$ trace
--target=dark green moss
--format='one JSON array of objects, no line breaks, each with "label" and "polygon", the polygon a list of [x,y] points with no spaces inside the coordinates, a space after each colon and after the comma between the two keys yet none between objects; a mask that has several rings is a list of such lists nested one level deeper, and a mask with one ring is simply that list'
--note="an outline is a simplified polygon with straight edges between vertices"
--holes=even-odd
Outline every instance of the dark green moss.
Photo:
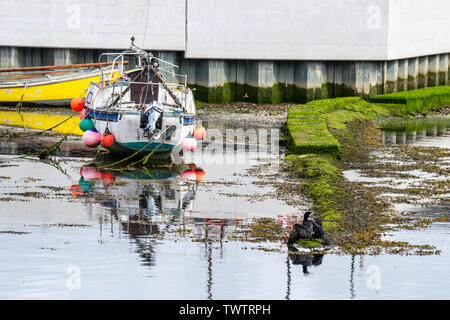
[{"label": "dark green moss", "polygon": [[375,85],[370,85],[369,90],[369,97],[372,97],[383,93],[383,86],[382,84],[379,84]]},{"label": "dark green moss", "polygon": [[312,88],[308,88],[307,90],[306,88],[306,101],[308,102],[316,100],[316,96],[315,93],[316,89]]},{"label": "dark green moss", "polygon": [[439,79],[438,84],[439,86],[443,86],[446,85],[446,79],[447,77],[445,72],[440,71],[439,74]]},{"label": "dark green moss", "polygon": [[[397,91],[405,91],[407,87],[407,79],[399,77],[398,76],[397,83]],[[381,94],[382,94],[382,92],[378,93]]]},{"label": "dark green moss", "polygon": [[296,100],[294,100],[295,90],[295,86],[293,85],[288,85],[285,89],[285,101],[287,102],[291,102]]},{"label": "dark green moss", "polygon": [[427,82],[426,75],[419,73],[417,79],[417,87],[418,89],[425,88],[427,86]]},{"label": "dark green moss", "polygon": [[342,84],[334,84],[334,96],[336,97],[340,97],[344,96],[344,85]]},{"label": "dark green moss", "polygon": [[342,96],[346,97],[353,96],[357,96],[357,90],[351,87],[346,85],[342,85]]},{"label": "dark green moss", "polygon": [[427,85],[428,87],[432,87],[436,86],[437,82],[437,74],[434,72],[428,72],[427,77],[428,77],[428,81]]},{"label": "dark green moss", "polygon": [[271,103],[279,103],[287,100],[285,98],[286,92],[286,88],[284,83],[277,83],[273,85],[272,90]]},{"label": "dark green moss", "polygon": [[236,93],[236,101],[246,101],[247,99],[243,97],[245,97],[246,91],[245,84],[236,83],[235,87]]},{"label": "dark green moss", "polygon": [[[407,83],[407,90],[415,90],[416,88],[416,81],[415,77],[411,76],[408,76]],[[381,95],[381,92],[380,93]]]},{"label": "dark green moss", "polygon": [[253,86],[245,85],[245,95],[248,97],[243,100],[245,101],[249,101],[251,102],[258,103],[258,99],[259,95],[258,88]]},{"label": "dark green moss", "polygon": [[385,92],[388,93],[392,93],[396,92],[397,86],[397,82],[395,81],[386,81],[385,84]]},{"label": "dark green moss", "polygon": [[301,103],[306,103],[307,101],[307,92],[305,88],[301,88],[296,86],[294,86],[294,101]]}]

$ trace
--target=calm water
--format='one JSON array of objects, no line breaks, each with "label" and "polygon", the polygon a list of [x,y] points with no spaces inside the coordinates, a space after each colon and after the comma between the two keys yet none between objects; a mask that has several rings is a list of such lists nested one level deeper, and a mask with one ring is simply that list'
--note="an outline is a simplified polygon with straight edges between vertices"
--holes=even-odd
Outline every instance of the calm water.
[{"label": "calm water", "polygon": [[[59,156],[59,168],[39,161],[17,158],[22,146],[1,143],[0,163],[0,298],[5,299],[432,299],[449,299],[450,278],[446,272],[450,263],[449,223],[435,223],[427,230],[395,233],[395,239],[434,245],[443,252],[438,256],[310,256],[288,256],[282,243],[245,243],[227,239],[238,227],[254,217],[274,217],[282,223],[304,211],[310,204],[298,197],[291,206],[278,197],[270,181],[286,181],[276,164],[283,157],[283,149],[275,157],[264,151],[259,153],[236,148],[233,156],[243,156],[247,163],[232,161],[221,163],[224,151],[219,148],[193,161],[173,168],[162,168],[145,171],[112,171],[95,169],[87,157],[76,157],[69,150]],[[442,135],[424,136],[412,143],[440,145],[449,148],[450,134],[447,128]],[[209,131],[215,128],[222,130],[230,126],[212,122],[205,124]],[[266,127],[250,123],[244,129]],[[281,250],[268,253],[260,248]]]}]

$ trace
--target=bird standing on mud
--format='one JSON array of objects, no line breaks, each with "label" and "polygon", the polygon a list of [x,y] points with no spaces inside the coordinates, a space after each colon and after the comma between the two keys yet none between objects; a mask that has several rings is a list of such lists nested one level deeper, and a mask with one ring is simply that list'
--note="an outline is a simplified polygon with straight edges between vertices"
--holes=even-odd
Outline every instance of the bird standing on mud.
[{"label": "bird standing on mud", "polygon": [[323,236],[325,232],[322,225],[322,221],[318,218],[314,218],[314,221],[309,220],[309,216],[313,213],[309,211],[305,213],[301,224],[294,224],[293,228],[290,234],[288,239],[287,244],[290,247],[300,239],[309,240],[316,238],[322,239],[325,243],[325,244],[329,245],[330,241]]}]

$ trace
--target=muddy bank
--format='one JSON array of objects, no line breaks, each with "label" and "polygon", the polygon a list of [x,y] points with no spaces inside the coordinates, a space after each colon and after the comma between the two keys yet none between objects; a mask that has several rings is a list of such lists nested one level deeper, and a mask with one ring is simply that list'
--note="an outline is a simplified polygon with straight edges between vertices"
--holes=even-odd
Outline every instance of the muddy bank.
[{"label": "muddy bank", "polygon": [[[268,149],[254,154],[252,150],[248,145],[245,149],[236,148],[233,141],[224,141],[224,149],[229,143],[234,147],[230,149],[235,157],[242,156],[243,163],[225,163],[221,162],[225,153],[229,151],[218,148],[215,154],[206,154],[206,158],[199,158],[206,163],[185,163],[183,168],[177,174],[183,176],[183,171],[188,178],[198,168],[203,170],[209,168],[206,174],[209,178],[201,182],[202,188],[210,193],[208,197],[217,198],[225,202],[226,206],[222,208],[217,207],[217,211],[226,211],[227,206],[232,207],[239,212],[238,216],[263,216],[292,215],[305,210],[308,203],[302,196],[292,192],[296,182],[287,180],[287,176],[279,167],[285,150],[280,149],[280,154],[272,155]],[[207,129],[223,130],[229,128],[234,129],[269,128],[281,130],[285,122],[288,104],[271,105],[260,105],[244,103],[222,105],[203,105],[198,108],[198,117]],[[52,146],[65,136],[54,132],[44,132],[37,130],[28,130],[2,126],[0,140],[0,152],[10,155],[19,155],[30,154]],[[58,149],[45,163],[55,166],[59,166],[63,173],[66,169],[64,157],[78,157],[85,161],[94,162],[99,167],[121,159],[107,154],[106,150],[99,147],[101,153],[97,156],[97,149],[86,148],[82,143],[80,137],[70,135],[60,144]],[[117,166],[111,170],[101,169],[101,174],[110,174],[114,175],[129,172],[130,176],[147,179],[154,175],[154,169],[161,167],[172,172],[178,171],[176,167],[151,163],[146,167],[138,168],[132,172],[124,165]],[[9,192],[5,198],[27,201],[40,198],[59,199],[61,195],[53,194],[40,197],[36,194],[27,193],[13,194]],[[86,179],[78,184],[82,187],[95,188],[95,184]],[[98,203],[105,200],[100,193],[90,200]],[[202,149],[207,148],[210,141],[204,141],[199,144]],[[283,208],[288,211],[274,209],[269,213],[271,203],[276,208]],[[38,161],[38,157],[35,155],[28,158],[34,161]],[[221,213],[210,218],[223,217]],[[11,165],[6,162],[0,165],[6,166]],[[227,178],[218,179],[224,174]],[[235,207],[238,202],[242,208]],[[193,164],[194,170],[189,169]],[[185,181],[187,185],[192,181]],[[216,171],[215,175],[211,170]],[[263,207],[268,204],[267,208]]]},{"label": "muddy bank", "polygon": [[[292,172],[306,179],[307,183],[300,183],[298,187],[308,194],[316,195],[314,206],[317,211],[324,213],[328,232],[334,243],[340,246],[338,252],[357,254],[377,254],[381,253],[427,255],[440,253],[439,248],[426,244],[417,244],[389,239],[385,237],[395,231],[404,230],[423,229],[429,227],[433,221],[440,221],[445,218],[439,210],[435,210],[435,215],[425,217],[414,212],[404,213],[394,204],[414,204],[423,207],[430,206],[448,212],[449,161],[450,151],[446,145],[440,148],[409,145],[384,145],[383,134],[372,121],[360,119],[348,123],[345,130],[330,129],[342,148],[340,159],[327,158],[330,163],[340,170],[324,169],[324,165],[316,164],[316,171],[314,175],[314,164],[293,162],[291,168]],[[377,184],[372,181],[363,181],[363,177],[384,178],[383,182]],[[326,176],[327,183],[316,183],[319,175]],[[356,172],[359,179],[352,179]],[[327,203],[320,202],[327,196]],[[333,209],[334,216],[330,214],[329,208]],[[344,174],[345,178],[341,176],[340,171]],[[304,169],[299,172],[299,166]]]},{"label": "muddy bank", "polygon": [[[328,236],[335,245],[326,252],[360,254],[369,253],[376,254],[381,252],[426,254],[437,253],[436,248],[412,245],[393,241],[389,242],[381,239],[385,233],[401,229],[421,228],[431,224],[428,220],[396,213],[392,209],[392,203],[402,200],[391,197],[380,197],[380,193],[394,192],[392,187],[380,186],[370,188],[368,184],[346,180],[342,173],[351,170],[365,170],[366,175],[376,175],[385,165],[376,163],[375,155],[383,150],[381,133],[372,121],[357,119],[348,123],[345,130],[336,125],[328,128],[340,145],[341,151],[339,159],[313,156],[309,155],[296,157],[291,161],[279,163],[279,170],[274,170],[266,163],[259,163],[236,175],[236,181],[205,181],[204,186],[211,191],[217,186],[231,186],[218,191],[217,197],[227,198],[231,201],[238,199],[252,205],[275,199],[297,209],[297,216],[288,223],[273,217],[259,218],[238,226],[235,233],[228,239],[256,243],[269,242],[284,243],[293,223],[301,220],[301,212],[310,208],[322,215]],[[245,103],[234,103],[223,105],[206,104],[198,107],[198,116],[206,127],[229,128],[278,128],[283,129],[290,104],[260,105]],[[16,154],[31,153],[47,148],[58,141],[63,135],[51,132],[37,135],[39,131],[35,131],[2,127],[1,149],[10,151],[13,144]],[[79,138],[68,136],[55,155],[59,157],[70,156],[94,158],[96,151],[83,146]],[[251,183],[262,191],[259,192],[236,192],[236,187],[243,188],[242,179],[252,179]],[[429,189],[433,185],[427,182],[420,186],[410,187],[409,193],[422,192],[422,198],[431,196]],[[407,177],[406,168],[403,164],[401,168],[393,168],[384,174],[392,178]],[[319,241],[299,243],[316,251],[323,246]],[[438,164],[426,163],[426,169],[435,172],[443,171]],[[417,150],[405,151],[406,146],[403,151],[396,152],[397,156],[415,155]],[[430,157],[447,154],[434,150],[435,154],[423,151]],[[106,155],[106,163],[110,163],[113,159]],[[30,197],[18,197],[23,201],[29,201]],[[7,195],[7,200],[15,195]],[[343,116],[336,112],[336,117]],[[102,201],[101,197],[94,201]],[[276,250],[284,250],[281,246]],[[102,153],[108,153],[101,148]]]}]

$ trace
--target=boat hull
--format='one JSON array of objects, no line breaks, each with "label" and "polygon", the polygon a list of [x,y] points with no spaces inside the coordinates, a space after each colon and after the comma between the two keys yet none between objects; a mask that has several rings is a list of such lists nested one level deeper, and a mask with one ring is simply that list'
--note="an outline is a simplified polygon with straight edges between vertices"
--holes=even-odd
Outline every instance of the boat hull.
[{"label": "boat hull", "polygon": [[140,150],[143,153],[149,153],[153,152],[160,155],[170,153],[176,146],[171,144],[152,142],[154,143],[135,142],[121,143],[115,142],[110,146],[106,148],[111,152],[121,154],[132,154]]},{"label": "boat hull", "polygon": [[[24,104],[36,104],[60,106],[65,106],[69,104],[71,99],[75,97],[85,97],[86,93],[86,88],[89,87],[90,82],[100,82],[100,72],[91,72],[85,75],[81,75],[70,77],[55,78],[50,80],[44,80],[39,82],[33,83],[10,84],[0,83],[0,103],[12,104],[20,101]],[[117,71],[115,75],[116,77],[118,75]]]},{"label": "boat hull", "polygon": [[19,113],[16,111],[4,111],[0,110],[0,125],[24,127],[31,129],[46,130],[53,127],[52,131],[56,132],[72,134],[78,135],[82,135],[84,132],[80,130],[79,125],[80,120],[78,116],[71,117],[70,119],[68,115],[49,114],[45,114],[30,112],[23,112]]},{"label": "boat hull", "polygon": [[132,154],[138,151],[144,154],[148,153],[161,154],[168,154],[175,148],[181,145],[182,139],[192,132],[194,128],[195,117],[191,116],[185,119],[169,113],[164,113],[162,124],[163,131],[157,138],[145,136],[144,129],[140,127],[141,114],[138,112],[131,112],[123,111],[115,113],[103,113],[89,109],[88,113],[94,122],[95,129],[100,133],[105,134],[107,128],[113,135],[115,139],[114,143],[106,148],[111,152],[121,154]]}]

